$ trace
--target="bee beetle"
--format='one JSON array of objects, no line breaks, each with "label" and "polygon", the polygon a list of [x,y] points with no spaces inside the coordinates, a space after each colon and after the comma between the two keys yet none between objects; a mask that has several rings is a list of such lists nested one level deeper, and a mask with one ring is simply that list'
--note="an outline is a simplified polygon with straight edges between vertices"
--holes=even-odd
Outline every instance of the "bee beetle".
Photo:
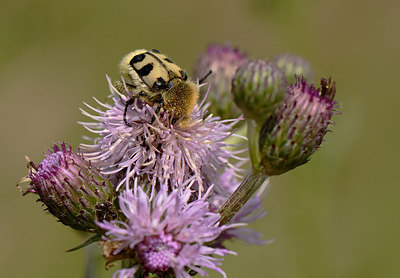
[{"label": "bee beetle", "polygon": [[[158,105],[155,112],[158,113],[162,108],[171,113],[173,109],[174,120],[181,119],[181,123],[184,124],[189,120],[199,96],[199,88],[195,83],[188,79],[187,74],[178,66],[165,55],[159,51],[154,49],[150,50],[140,49],[132,52],[123,57],[119,65],[119,69],[127,87],[133,94],[132,98],[126,102],[124,112],[124,121],[127,126],[131,126],[126,117],[128,107],[134,103],[135,98],[139,98],[152,106]],[[124,85],[120,80],[113,84],[119,92],[123,93],[125,90]],[[198,82],[202,83],[211,72],[211,71]],[[150,124],[155,120],[154,116]]]}]

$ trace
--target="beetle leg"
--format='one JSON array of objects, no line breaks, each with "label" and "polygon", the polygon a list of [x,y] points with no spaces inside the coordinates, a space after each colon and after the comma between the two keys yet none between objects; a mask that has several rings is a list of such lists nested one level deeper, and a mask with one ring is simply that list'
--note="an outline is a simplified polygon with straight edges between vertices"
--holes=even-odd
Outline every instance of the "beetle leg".
[{"label": "beetle leg", "polygon": [[135,99],[136,98],[132,98],[128,100],[125,104],[124,113],[123,117],[125,124],[129,127],[133,126],[128,122],[126,118],[127,112],[128,107],[134,103]]},{"label": "beetle leg", "polygon": [[[160,102],[155,111],[155,114],[158,114],[160,111],[164,103],[164,99],[162,98]],[[153,123],[155,120],[155,116],[154,114],[150,122],[149,123],[149,124],[153,124]]]}]

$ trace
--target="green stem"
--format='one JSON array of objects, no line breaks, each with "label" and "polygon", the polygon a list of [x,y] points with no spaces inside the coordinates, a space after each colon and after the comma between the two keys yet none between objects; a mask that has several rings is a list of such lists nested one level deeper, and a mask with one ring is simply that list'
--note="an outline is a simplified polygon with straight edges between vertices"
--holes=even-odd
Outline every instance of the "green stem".
[{"label": "green stem", "polygon": [[245,178],[239,186],[226,202],[224,203],[218,211],[221,215],[220,222],[220,226],[227,224],[233,217],[243,206],[250,198],[260,187],[268,177],[266,174],[261,171],[258,171],[251,167]]},{"label": "green stem", "polygon": [[251,163],[253,168],[258,169],[259,165],[260,165],[261,159],[259,149],[259,139],[260,125],[257,125],[256,121],[255,121],[251,119],[247,119],[247,136],[248,140],[249,152]]}]

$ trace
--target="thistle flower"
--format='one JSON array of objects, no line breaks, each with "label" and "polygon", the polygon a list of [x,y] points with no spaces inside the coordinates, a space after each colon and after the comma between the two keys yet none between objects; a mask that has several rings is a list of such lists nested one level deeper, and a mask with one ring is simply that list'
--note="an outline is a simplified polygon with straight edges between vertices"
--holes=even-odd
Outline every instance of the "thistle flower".
[{"label": "thistle flower", "polygon": [[120,207],[126,218],[126,222],[115,220],[98,222],[99,227],[107,232],[102,240],[105,258],[109,262],[122,259],[133,261],[132,268],[125,268],[116,273],[113,277],[133,277],[134,273],[140,271],[145,274],[155,273],[161,275],[174,275],[178,278],[183,277],[190,277],[186,269],[191,269],[203,276],[208,274],[203,268],[211,269],[221,273],[225,278],[225,273],[219,267],[223,258],[215,258],[214,256],[223,256],[235,253],[226,249],[203,246],[204,243],[214,240],[225,230],[233,226],[218,226],[219,215],[209,211],[209,205],[205,200],[207,194],[201,199],[189,202],[190,197],[192,193],[188,189],[184,190],[176,189],[169,193],[166,185],[162,186],[153,199],[149,198],[142,188],[138,186],[136,180],[134,189],[125,189],[120,196]]},{"label": "thistle flower", "polygon": [[[90,160],[95,166],[99,167],[102,173],[117,181],[117,190],[124,184],[137,177],[146,185],[149,181],[152,188],[168,181],[172,186],[180,187],[188,179],[194,175],[196,184],[192,188],[197,187],[199,198],[210,185],[215,183],[221,169],[226,166],[230,166],[227,159],[233,155],[225,148],[227,144],[223,141],[231,135],[231,127],[239,120],[220,121],[215,117],[209,116],[205,118],[206,106],[196,106],[191,119],[182,126],[179,121],[174,122],[173,117],[161,109],[160,113],[155,113],[156,107],[152,107],[138,99],[128,108],[127,117],[132,126],[125,125],[123,118],[125,103],[130,97],[130,91],[125,95],[120,94],[112,85],[108,78],[113,105],[102,103],[95,99],[100,105],[104,107],[105,111],[94,108],[87,104],[85,105],[91,109],[99,115],[92,115],[82,110],[84,114],[97,121],[93,123],[81,123],[85,128],[100,136],[92,140],[92,144],[81,144],[86,159]],[[150,123],[153,116],[155,120]]]},{"label": "thistle flower", "polygon": [[286,77],[289,84],[292,84],[296,82],[296,76],[303,76],[304,79],[309,81],[313,79],[314,75],[312,68],[308,61],[301,57],[293,54],[285,53],[286,54],[281,54],[275,57],[273,60],[278,67],[283,71]]},{"label": "thistle flower", "polygon": [[38,165],[31,163],[29,177],[31,182],[25,193],[34,193],[39,195],[40,199],[47,207],[50,213],[57,217],[62,223],[78,230],[93,232],[100,230],[95,223],[95,220],[101,221],[105,219],[115,219],[117,215],[113,207],[116,196],[111,182],[100,174],[99,170],[94,167],[79,154],[73,152],[70,145],[61,142],[60,146],[54,144],[53,149],[48,152],[45,159]]},{"label": "thistle flower", "polygon": [[257,60],[253,61],[249,61],[238,68],[233,78],[232,85],[232,93],[234,101],[244,114],[245,118],[252,119],[258,123],[263,123],[279,104],[283,100],[287,84],[284,73],[273,63],[265,60]]},{"label": "thistle flower", "polygon": [[[230,94],[232,79],[238,67],[245,63],[247,60],[247,56],[237,48],[233,48],[228,44],[218,45],[220,44],[212,44],[207,48],[206,52],[201,55],[194,69],[194,76],[201,78],[207,74],[211,70],[212,74],[207,77],[207,82],[210,86],[213,92],[207,97],[211,104],[209,108],[209,112],[215,115],[219,116],[223,119],[233,118],[238,116],[241,112],[235,105]],[[204,96],[207,90],[201,90]]]},{"label": "thistle flower", "polygon": [[321,78],[321,88],[317,89],[312,85],[307,84],[303,78],[298,78],[295,84],[288,88],[287,96],[276,113],[269,118],[265,123],[260,133],[259,141],[260,151],[262,159],[261,163],[267,175],[278,175],[283,173],[307,162],[309,158],[319,147],[327,130],[331,117],[335,112],[335,103],[333,100],[336,91],[334,82],[330,79]]}]

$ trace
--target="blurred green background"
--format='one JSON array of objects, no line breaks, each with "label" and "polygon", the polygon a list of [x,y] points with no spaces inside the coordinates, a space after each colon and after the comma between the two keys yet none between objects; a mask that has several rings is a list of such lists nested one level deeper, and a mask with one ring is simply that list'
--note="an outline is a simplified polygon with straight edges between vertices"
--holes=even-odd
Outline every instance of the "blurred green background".
[{"label": "blurred green background", "polygon": [[[117,79],[117,64],[123,55],[137,48],[158,48],[190,72],[199,54],[212,42],[229,42],[257,58],[271,57],[282,52],[290,52],[306,57],[314,67],[317,76],[333,76],[337,83],[337,98],[342,107],[342,115],[335,117],[336,124],[328,134],[321,150],[316,153],[308,164],[282,176],[272,178],[272,187],[264,203],[269,215],[251,227],[263,232],[266,239],[275,238],[274,243],[260,247],[235,242],[229,245],[239,256],[229,256],[222,265],[229,277],[400,277],[399,168],[399,108],[400,40],[400,1],[344,0],[327,1],[307,0],[154,1],[134,0],[94,1],[77,1],[22,0],[2,2],[0,6],[0,72],[1,168],[2,185],[0,197],[0,239],[0,277],[84,277],[85,250],[69,253],[63,252],[83,241],[81,235],[57,222],[54,217],[45,213],[33,194],[23,198],[15,186],[19,178],[27,174],[24,154],[39,163],[43,158],[43,153],[54,141],[65,140],[77,147],[85,130],[76,123],[86,119],[79,111],[83,101],[92,103],[92,95],[104,100],[108,93],[105,74]],[[102,270],[98,277],[112,277],[112,271]],[[212,272],[211,277],[220,277]]]}]

